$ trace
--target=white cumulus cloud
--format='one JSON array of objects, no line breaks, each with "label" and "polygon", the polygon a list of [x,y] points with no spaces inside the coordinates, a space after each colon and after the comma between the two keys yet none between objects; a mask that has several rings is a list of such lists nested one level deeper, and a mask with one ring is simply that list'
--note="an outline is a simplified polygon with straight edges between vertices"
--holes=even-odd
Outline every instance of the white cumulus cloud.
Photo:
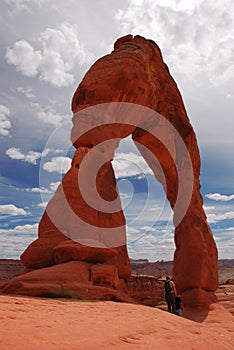
[{"label": "white cumulus cloud", "polygon": [[234,77],[234,62],[233,58],[234,36],[233,37],[234,25],[233,19],[234,13],[234,4],[232,0],[218,0],[214,2],[210,0],[187,1],[167,0],[129,0],[128,5],[125,10],[121,9],[116,13],[116,18],[124,34],[128,33],[139,34],[154,40],[161,48],[167,62],[172,71],[181,75],[185,78],[188,74],[193,77],[197,76],[201,78],[205,76],[214,84],[222,83],[230,78],[230,74]]},{"label": "white cumulus cloud", "polygon": [[[50,187],[49,189],[44,187],[40,187],[28,188],[25,189],[27,192],[43,194],[50,194],[54,193],[60,184],[62,182],[56,181],[58,182],[54,182],[50,183],[49,187]],[[39,207],[44,206],[45,206],[42,202],[39,206],[38,204]]]},{"label": "white cumulus cloud", "polygon": [[21,216],[23,215],[23,216],[28,214],[23,208],[19,208],[17,207],[13,204],[8,204],[4,205],[0,205],[0,214],[3,215]]},{"label": "white cumulus cloud", "polygon": [[15,65],[17,71],[21,72],[24,75],[29,77],[33,77],[37,75],[39,66],[42,59],[41,53],[33,48],[26,40],[19,40],[14,44],[13,48],[7,48],[6,54],[5,57],[8,64]]},{"label": "white cumulus cloud", "polygon": [[[41,157],[45,157],[50,153],[58,154],[64,152],[63,150],[59,149],[45,148],[42,152],[32,151],[31,150],[25,153],[23,153],[20,149],[15,147],[10,147],[12,148],[7,149],[5,153],[12,159],[19,160],[30,163],[36,165],[39,158],[40,159]],[[27,190],[32,192],[32,191],[36,192],[37,190],[37,189],[27,189]],[[47,189],[39,189],[38,188],[38,193],[39,191],[41,192],[45,190],[48,191]]]},{"label": "white cumulus cloud", "polygon": [[52,192],[46,188],[42,187],[43,188],[27,188],[26,191],[29,192],[38,193],[45,194],[49,194]]},{"label": "white cumulus cloud", "polygon": [[143,157],[133,152],[125,153],[121,152],[116,154],[114,159],[112,162],[113,167],[117,178],[125,177],[140,176],[143,174],[145,175],[149,174],[153,174],[152,170],[149,167],[143,158]]},{"label": "white cumulus cloud", "polygon": [[207,219],[209,223],[215,223],[220,221],[234,219],[234,211],[229,211],[231,212],[221,213],[223,214],[218,214],[212,213],[207,215]]},{"label": "white cumulus cloud", "polygon": [[52,152],[53,153],[57,154],[60,153],[64,153],[64,150],[60,149],[46,148],[45,147],[41,154],[43,158],[44,157],[48,155],[48,154]]},{"label": "white cumulus cloud", "polygon": [[206,194],[205,197],[206,197],[213,200],[218,201],[223,201],[225,202],[230,201],[234,199],[234,194],[230,195],[223,195],[219,193],[208,193],[210,194]]},{"label": "white cumulus cloud", "polygon": [[56,172],[60,174],[64,174],[65,173],[70,169],[71,165],[71,159],[68,157],[53,157],[52,160],[43,164],[43,169],[49,172]]},{"label": "white cumulus cloud", "polygon": [[12,48],[8,47],[5,56],[7,63],[15,66],[17,71],[21,72],[25,76],[35,77],[37,74],[41,81],[48,83],[57,87],[65,87],[71,85],[74,81],[74,77],[73,70],[76,64],[81,65],[90,60],[91,56],[90,55],[80,42],[78,38],[78,29],[76,25],[72,25],[67,23],[64,23],[56,28],[48,28],[43,32],[40,33],[37,44],[39,49],[35,49],[30,43],[25,40],[20,40],[14,43]]},{"label": "white cumulus cloud", "polygon": [[38,6],[40,6],[48,0],[3,0],[6,4],[10,6],[12,9],[10,12],[11,15],[14,15],[22,11],[25,11],[30,12],[31,10],[31,5],[34,4]]},{"label": "white cumulus cloud", "polygon": [[18,226],[20,225],[13,227],[15,228],[9,229],[0,229],[0,234],[33,234],[37,233],[38,228],[38,224],[25,224],[27,225]]},{"label": "white cumulus cloud", "polygon": [[39,152],[32,151],[28,151],[26,154],[22,153],[20,149],[15,147],[13,147],[6,150],[6,155],[7,155],[12,159],[19,160],[30,163],[35,165],[37,164],[37,160],[41,157],[41,153]]},{"label": "white cumulus cloud", "polygon": [[10,109],[3,105],[0,105],[0,136],[8,136],[9,134],[9,130],[11,127],[11,123],[8,117],[10,114]]},{"label": "white cumulus cloud", "polygon": [[30,100],[35,98],[36,97],[33,92],[33,88],[29,86],[30,87],[24,87],[20,86],[16,88],[16,91],[22,94],[27,98],[30,99]]},{"label": "white cumulus cloud", "polygon": [[50,185],[51,190],[54,192],[56,191],[61,182],[57,181],[59,182],[52,182]]},{"label": "white cumulus cloud", "polygon": [[45,209],[48,203],[49,202],[42,202],[36,205],[38,206],[36,207],[40,208]]},{"label": "white cumulus cloud", "polygon": [[70,119],[71,118],[69,115],[65,115],[58,113],[52,105],[49,105],[44,107],[37,103],[31,103],[31,105],[36,112],[39,119],[45,123],[51,124],[52,125],[57,126],[65,121]]}]

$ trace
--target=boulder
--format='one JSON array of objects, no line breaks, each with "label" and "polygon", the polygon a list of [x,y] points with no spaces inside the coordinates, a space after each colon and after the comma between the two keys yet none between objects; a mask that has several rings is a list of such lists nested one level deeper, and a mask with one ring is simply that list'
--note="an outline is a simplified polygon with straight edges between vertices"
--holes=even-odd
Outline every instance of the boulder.
[{"label": "boulder", "polygon": [[55,264],[59,264],[73,260],[84,261],[91,263],[103,263],[115,256],[117,254],[116,250],[112,249],[104,248],[100,248],[89,246],[82,245],[77,242],[70,240],[62,242],[53,248],[53,257]]},{"label": "boulder", "polygon": [[21,256],[21,260],[24,265],[29,269],[39,269],[45,267],[53,266],[55,262],[53,256],[53,250],[59,243],[67,240],[67,237],[59,234],[59,233],[53,231],[45,237],[41,237],[37,239],[28,246]]},{"label": "boulder", "polygon": [[150,306],[154,306],[156,305],[163,300],[164,300],[163,291],[163,286],[162,286],[157,278],[153,276],[141,275],[131,275],[131,277],[127,280],[126,285],[126,293],[133,299],[138,303]]},{"label": "boulder", "polygon": [[0,291],[3,293],[20,294],[24,295],[43,296],[52,296],[60,293],[60,294],[64,293],[64,297],[70,291],[76,291],[76,283],[89,283],[89,270],[90,264],[84,262],[72,261],[67,263],[53,266],[46,268],[34,270],[24,274],[16,277],[9,282],[5,284],[0,287]]},{"label": "boulder", "polygon": [[0,293],[5,294],[9,294],[31,296],[57,298],[70,298],[84,300],[109,300],[135,303],[135,301],[126,294],[118,290],[113,289],[108,286],[94,284],[90,279],[90,270],[91,264],[84,262],[73,261],[53,266],[47,268],[39,269],[18,276],[7,282],[0,285]]},{"label": "boulder", "polygon": [[119,282],[118,276],[118,272],[117,268],[113,265],[103,264],[96,264],[92,266],[91,266],[90,270],[91,272],[91,276],[90,280],[95,284],[105,286],[116,288],[118,286]]},{"label": "boulder", "polygon": [[225,284],[230,285],[234,285],[234,279],[230,278],[227,280],[226,280]]}]

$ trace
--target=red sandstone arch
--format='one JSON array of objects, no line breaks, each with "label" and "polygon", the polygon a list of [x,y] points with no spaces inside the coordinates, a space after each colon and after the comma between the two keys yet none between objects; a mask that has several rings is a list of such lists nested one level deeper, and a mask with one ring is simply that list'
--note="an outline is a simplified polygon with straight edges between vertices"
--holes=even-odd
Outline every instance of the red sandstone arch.
[{"label": "red sandstone arch", "polygon": [[[217,249],[202,206],[203,202],[200,192],[200,158],[195,134],[187,116],[180,93],[162,58],[160,50],[154,42],[138,36],[127,35],[116,42],[112,53],[98,60],[89,70],[73,96],[72,109],[75,116],[79,111],[84,111],[84,118],[73,119],[72,141],[76,149],[71,168],[64,177],[62,183],[49,203],[39,225],[39,238],[28,247],[21,258],[26,267],[33,269],[42,268],[72,260],[84,260],[90,263],[103,262],[117,266],[119,278],[128,279],[131,273],[131,269],[126,244],[125,220],[116,188],[116,181],[110,160],[114,153],[120,139],[132,134],[133,139],[157,178],[163,185],[172,209],[175,209],[178,192],[178,174],[171,154],[159,139],[141,127],[122,123],[98,126],[76,138],[76,130],[82,128],[81,119],[85,125],[85,114],[90,106],[116,102],[132,103],[136,105],[144,106],[159,113],[177,130],[187,148],[191,161],[193,173],[193,182],[191,198],[186,214],[175,229],[175,242],[176,246],[173,276],[178,290],[182,295],[184,307],[206,307],[216,300],[214,292],[218,285],[217,268]],[[77,178],[83,161],[91,157],[94,148],[97,160],[103,159],[103,165],[97,175],[97,186],[100,196],[107,201],[116,200],[117,209],[114,213],[97,210],[85,202],[77,182]],[[79,217],[90,224],[89,229],[81,228],[73,216]],[[110,147],[103,150],[98,144],[109,139],[115,139]],[[115,232],[120,242],[110,249],[113,232]],[[185,160],[180,157],[178,163],[182,168]],[[146,153],[143,146],[150,150],[154,157]],[[89,178],[87,169],[87,191],[91,191],[88,184]],[[154,162],[154,158],[158,158],[161,168]],[[168,138],[175,143],[172,133]],[[80,244],[75,244],[68,239],[76,240]],[[179,158],[175,145],[175,157]],[[95,246],[100,240],[102,244]],[[166,183],[162,179],[166,178]]]},{"label": "red sandstone arch", "polygon": [[[217,249],[202,206],[203,202],[200,192],[200,184],[199,180],[200,170],[200,158],[195,134],[187,116],[180,93],[166,65],[163,61],[160,50],[154,42],[138,36],[128,35],[116,41],[113,53],[98,60],[89,70],[73,96],[72,109],[75,113],[83,108],[91,105],[118,101],[136,103],[150,108],[156,111],[166,118],[178,131],[186,145],[191,158],[194,176],[193,190],[191,200],[186,214],[181,222],[175,229],[175,239],[176,249],[174,259],[174,270],[173,275],[179,291],[183,294],[184,305],[191,305],[191,299],[193,304],[208,304],[215,299],[213,292],[218,286],[217,269]],[[164,172],[167,182],[166,194],[172,208],[174,207],[178,187],[176,171],[171,158],[164,146],[150,134],[138,128],[126,130],[126,127],[118,130],[119,137],[124,137],[128,134],[132,134],[133,140],[147,147],[158,159]],[[158,168],[153,163],[150,158],[141,147],[139,149],[159,181],[162,177]],[[87,145],[93,139],[88,137],[80,140],[73,140],[76,148]],[[106,132],[111,134],[112,130]]]}]

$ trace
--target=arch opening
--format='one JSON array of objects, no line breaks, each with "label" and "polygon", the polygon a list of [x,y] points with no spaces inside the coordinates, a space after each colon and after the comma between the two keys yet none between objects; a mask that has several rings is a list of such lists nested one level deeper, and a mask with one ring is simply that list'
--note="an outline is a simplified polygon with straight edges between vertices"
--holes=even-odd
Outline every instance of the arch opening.
[{"label": "arch opening", "polygon": [[124,215],[126,219],[126,225],[127,245],[130,258],[137,259],[146,258],[150,261],[163,260],[172,261],[175,249],[174,238],[173,212],[167,199],[162,185],[155,177],[151,169],[137,148],[130,136],[120,141],[119,146],[116,150],[112,163],[114,170],[119,194]]}]

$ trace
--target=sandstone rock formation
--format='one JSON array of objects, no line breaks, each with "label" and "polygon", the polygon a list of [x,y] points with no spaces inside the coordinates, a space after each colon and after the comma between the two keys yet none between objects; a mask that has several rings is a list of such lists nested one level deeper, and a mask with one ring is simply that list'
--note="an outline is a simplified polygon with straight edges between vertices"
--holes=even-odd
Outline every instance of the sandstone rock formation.
[{"label": "sandstone rock formation", "polygon": [[0,259],[0,283],[5,282],[15,277],[16,276],[22,274],[25,269],[24,265],[20,262],[22,261],[11,259]]},{"label": "sandstone rock formation", "polygon": [[1,284],[0,289],[1,293],[6,294],[15,294],[27,296],[61,298],[68,298],[82,300],[108,300],[132,303],[138,303],[151,306],[154,306],[162,300],[162,287],[156,277],[132,275],[126,282],[122,279],[118,278],[118,271],[116,266],[102,263],[89,263],[82,261],[70,261],[65,263],[59,264],[51,267],[33,270],[18,276],[11,280]]},{"label": "sandstone rock formation", "polygon": [[[102,58],[93,65],[84,78],[74,95],[72,107],[74,113],[88,106],[113,101],[129,102],[146,106],[158,112],[171,123],[181,136],[188,150],[192,164],[193,174],[193,186],[190,203],[184,217],[175,229],[175,238],[176,248],[174,262],[174,278],[185,305],[207,306],[211,302],[215,301],[214,291],[218,286],[217,269],[217,252],[211,231],[207,223],[206,216],[202,207],[203,202],[200,193],[200,158],[195,135],[186,113],[180,93],[163,60],[159,49],[152,41],[146,40],[139,36],[134,37],[130,35],[118,40],[115,44],[115,49],[113,53]],[[110,126],[108,131],[105,125],[105,132],[110,138],[123,137],[132,134],[137,146],[153,171],[156,177],[164,186],[167,197],[174,211],[174,222],[179,214],[180,209],[175,208],[178,192],[178,167],[184,167],[185,159],[179,154],[173,134],[167,136],[174,145],[174,150],[178,157],[177,161],[180,165],[176,168],[173,162],[173,157],[159,139],[155,138],[153,134],[139,128],[132,129],[122,125],[116,131]],[[77,139],[73,136],[73,143],[78,149],[91,141],[93,146],[102,140],[102,135],[98,138],[96,129],[96,137],[92,139],[92,131]],[[154,156],[154,160],[144,149],[149,149]],[[75,127],[79,125],[79,118],[74,119]],[[159,161],[161,169],[156,161],[155,157]],[[98,87],[101,80],[101,88]]]},{"label": "sandstone rock formation", "polygon": [[[175,250],[173,276],[185,307],[208,308],[209,304],[216,301],[214,292],[218,285],[217,264],[217,249],[202,206],[203,202],[200,192],[200,158],[195,134],[187,116],[180,93],[164,62],[159,48],[153,41],[137,36],[128,35],[117,40],[112,53],[98,60],[89,70],[75,92],[72,103],[72,110],[74,114],[71,138],[76,149],[71,168],[63,178],[62,183],[49,203],[39,225],[39,239],[30,245],[22,256],[22,260],[28,269],[42,268],[75,260],[85,263],[100,263],[117,268],[108,268],[109,279],[104,282],[117,289],[119,279],[129,281],[131,270],[126,243],[125,220],[122,210],[111,161],[121,138],[131,135],[136,145],[151,168],[156,178],[161,182],[174,213],[176,252]],[[92,268],[92,282],[104,281],[107,270],[99,266]],[[112,116],[120,111],[121,116],[113,121]],[[153,111],[160,113],[160,118],[154,119]],[[93,169],[99,169],[95,174],[95,179],[91,180]],[[92,109],[96,104],[102,107]],[[113,203],[114,211],[109,210]],[[86,194],[91,202],[85,199]],[[104,209],[103,200],[107,205]]]},{"label": "sandstone rock formation", "polygon": [[229,278],[226,282],[227,285],[234,285],[234,279]]},{"label": "sandstone rock formation", "polygon": [[156,306],[161,302],[165,301],[164,294],[164,284],[159,281],[157,277],[146,275],[131,275],[131,277],[127,280],[126,285],[126,291],[129,297],[130,297],[134,300],[140,304],[151,306]]},{"label": "sandstone rock formation", "polygon": [[[80,261],[71,261],[66,263],[61,264],[46,268],[31,271],[16,277],[8,282],[1,285],[1,292],[5,294],[16,294],[29,296],[48,297],[57,297],[94,300],[109,300],[130,302],[134,303],[134,300],[123,291],[124,283],[118,291],[116,288],[120,282],[117,275],[116,267],[112,265],[102,264],[103,268],[101,272],[99,268],[100,264],[90,264]],[[105,279],[100,281],[101,277]]]},{"label": "sandstone rock formation", "polygon": [[217,288],[216,293],[219,303],[223,306],[234,316],[234,280],[232,280],[232,283],[227,283],[223,285],[220,285],[218,289]]}]

